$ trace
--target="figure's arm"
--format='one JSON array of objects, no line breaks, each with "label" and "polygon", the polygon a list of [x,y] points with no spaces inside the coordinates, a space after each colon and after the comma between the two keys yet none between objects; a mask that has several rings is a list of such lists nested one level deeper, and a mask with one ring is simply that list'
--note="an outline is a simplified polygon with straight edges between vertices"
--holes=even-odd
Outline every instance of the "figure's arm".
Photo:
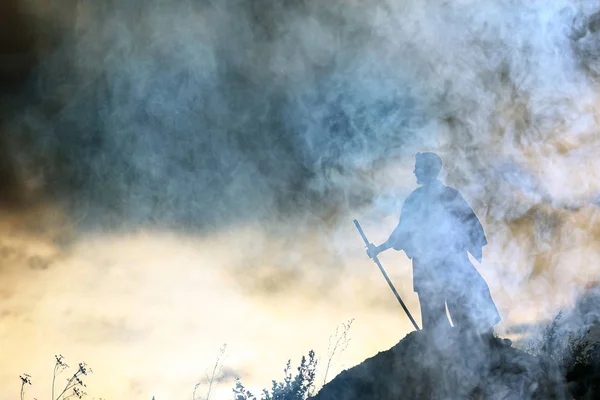
[{"label": "figure's arm", "polygon": [[393,247],[390,243],[390,239],[387,240],[387,241],[378,246],[373,245],[375,244],[370,243],[368,247],[367,253],[370,258],[374,258],[375,257],[382,252],[389,249]]},{"label": "figure's arm", "polygon": [[376,257],[380,253],[394,247],[396,251],[405,250],[403,246],[406,241],[407,233],[406,234],[407,219],[410,215],[414,213],[414,205],[417,198],[417,190],[409,195],[402,206],[400,218],[398,224],[387,240],[379,246],[375,246],[373,243],[369,244],[367,252],[368,256],[372,258]]},{"label": "figure's arm", "polygon": [[[401,216],[398,224],[390,236],[385,242],[378,246],[371,244],[368,247],[367,254],[372,258],[376,257],[378,254],[391,248],[393,248],[398,251],[402,250],[404,248],[402,246],[405,241],[404,236],[405,238],[405,226],[405,221],[403,221]],[[402,207],[402,215],[405,215],[406,207]]]}]

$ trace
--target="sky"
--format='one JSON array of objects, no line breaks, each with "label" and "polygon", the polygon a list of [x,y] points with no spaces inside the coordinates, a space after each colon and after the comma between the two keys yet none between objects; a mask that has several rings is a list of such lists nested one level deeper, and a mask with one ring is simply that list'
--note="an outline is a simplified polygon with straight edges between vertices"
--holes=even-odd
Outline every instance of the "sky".
[{"label": "sky", "polygon": [[[0,367],[0,399],[16,398],[20,388],[19,374],[30,373],[33,385],[26,390],[27,398],[49,398],[54,355],[61,353],[72,367],[83,360],[95,371],[86,379],[89,398],[172,399],[190,397],[196,384],[211,370],[225,342],[224,378],[210,398],[230,398],[235,375],[257,392],[282,376],[288,358],[295,364],[311,349],[326,363],[329,338],[341,324],[353,318],[348,348],[335,359],[328,377],[394,345],[412,329],[380,273],[364,252],[364,245],[351,220],[358,218],[371,242],[382,243],[396,225],[403,200],[417,187],[412,171],[416,151],[436,151],[445,160],[441,180],[460,191],[482,221],[488,240],[481,265],[473,261],[488,283],[503,319],[496,331],[506,334],[514,324],[541,322],[573,304],[586,285],[598,280],[598,205],[600,200],[597,122],[599,117],[597,2],[563,1],[309,1],[106,1],[101,3],[24,1],[5,2],[3,29],[20,33],[1,43],[0,142],[0,231],[0,350],[9,361]],[[418,300],[412,291],[410,263],[403,253],[387,252],[380,259],[419,324]]]}]

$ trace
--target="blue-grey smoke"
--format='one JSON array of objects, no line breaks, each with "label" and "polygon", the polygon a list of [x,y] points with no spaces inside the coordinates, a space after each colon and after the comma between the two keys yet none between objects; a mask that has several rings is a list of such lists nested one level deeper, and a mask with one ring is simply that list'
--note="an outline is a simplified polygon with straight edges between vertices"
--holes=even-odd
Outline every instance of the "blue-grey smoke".
[{"label": "blue-grey smoke", "polygon": [[[527,152],[544,153],[540,147],[574,124],[581,102],[573,97],[593,96],[596,58],[592,55],[596,36],[588,17],[593,8],[562,0],[546,4],[491,1],[477,6],[470,2],[448,3],[439,1],[394,3],[375,1],[365,3],[298,1],[281,2],[207,1],[176,0],[168,1],[76,3],[69,29],[64,29],[52,50],[46,52],[22,89],[23,105],[6,117],[5,128],[18,151],[12,157],[44,177],[44,195],[64,201],[92,225],[107,222],[112,227],[154,223],[177,227],[213,227],[242,218],[259,219],[274,215],[324,208],[329,216],[333,208],[369,204],[377,194],[360,182],[363,171],[377,171],[395,161],[410,163],[413,152],[422,145],[446,153],[453,177],[477,185],[500,182],[531,192],[525,170],[503,180],[502,168]],[[500,208],[499,219],[515,211],[491,193],[477,195],[478,200]]]},{"label": "blue-grey smoke", "polygon": [[[174,1],[167,6],[155,2],[91,5],[80,4],[77,35],[42,62],[28,93],[41,101],[26,113],[27,129],[45,145],[37,153],[47,154],[48,146],[65,164],[66,169],[46,172],[71,181],[63,185],[93,204],[133,212],[131,204],[139,202],[138,195],[157,198],[158,205],[134,208],[138,218],[160,218],[202,221],[209,213],[195,211],[193,198],[204,197],[195,208],[221,203],[210,214],[230,213],[242,196],[254,205],[259,198],[272,207],[273,192],[298,193],[308,180],[321,178],[321,170],[334,167],[353,171],[374,161],[408,155],[401,148],[408,138],[443,135],[421,129],[427,122],[439,121],[450,128],[452,147],[487,145],[492,137],[509,137],[535,145],[551,133],[539,124],[553,124],[571,110],[564,104],[552,104],[555,80],[561,81],[557,103],[567,101],[574,95],[585,95],[589,79],[587,72],[595,67],[579,44],[593,39],[593,32],[573,43],[571,27],[577,20],[573,3],[508,8],[513,4],[493,2],[486,7],[475,8],[468,2],[452,6],[439,2],[394,9],[382,2],[361,6],[349,4],[304,2],[273,4],[269,2],[196,2]],[[51,101],[62,110],[45,121],[38,114]],[[178,201],[188,205],[190,219],[177,214]],[[222,187],[245,187],[245,196],[224,192]],[[106,197],[98,187],[108,185],[118,192]],[[172,189],[173,181],[196,182]],[[444,23],[427,25],[427,19],[439,18]],[[508,115],[501,115],[502,107],[514,107]],[[156,170],[172,170],[159,178]],[[251,208],[240,203],[241,214]],[[65,69],[74,73],[65,81]],[[533,128],[542,136],[531,137]],[[535,124],[535,118],[551,118]],[[169,197],[174,203],[159,203]]]}]

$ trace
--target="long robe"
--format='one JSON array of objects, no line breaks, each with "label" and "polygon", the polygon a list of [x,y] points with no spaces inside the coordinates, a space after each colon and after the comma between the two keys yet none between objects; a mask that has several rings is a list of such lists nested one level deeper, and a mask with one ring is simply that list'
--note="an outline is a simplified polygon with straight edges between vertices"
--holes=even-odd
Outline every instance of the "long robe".
[{"label": "long robe", "polygon": [[457,190],[444,185],[438,179],[413,191],[404,203],[399,223],[389,238],[389,242],[395,250],[403,250],[413,262],[413,288],[421,295],[428,293],[444,293],[452,318],[467,320],[479,329],[489,328],[498,323],[501,319],[485,281],[469,260],[467,253],[478,254],[487,243],[483,227],[471,207]]}]

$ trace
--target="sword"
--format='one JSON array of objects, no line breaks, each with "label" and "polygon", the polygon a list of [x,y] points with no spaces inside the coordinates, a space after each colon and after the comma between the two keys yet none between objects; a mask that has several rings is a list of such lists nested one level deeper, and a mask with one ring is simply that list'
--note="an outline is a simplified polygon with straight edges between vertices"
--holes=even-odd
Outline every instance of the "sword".
[{"label": "sword", "polygon": [[[407,308],[399,295],[384,269],[379,261],[377,257],[373,257],[372,259],[379,268],[398,301],[404,310],[410,320],[417,331],[421,330],[420,329]],[[355,218],[354,223],[361,236],[368,248],[370,244],[359,223]]]}]

